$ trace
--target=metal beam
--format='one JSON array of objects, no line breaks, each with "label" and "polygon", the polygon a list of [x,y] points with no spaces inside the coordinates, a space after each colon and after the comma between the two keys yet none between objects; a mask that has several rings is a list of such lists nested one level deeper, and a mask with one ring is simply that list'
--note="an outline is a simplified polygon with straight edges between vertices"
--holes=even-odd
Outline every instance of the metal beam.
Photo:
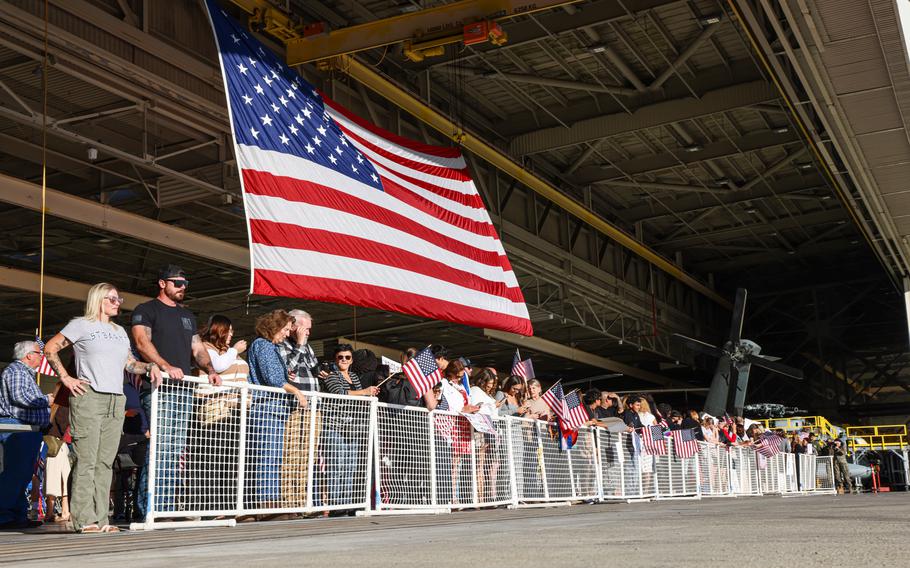
[{"label": "metal beam", "polygon": [[739,156],[745,153],[769,149],[792,144],[802,144],[796,132],[778,134],[768,131],[751,133],[733,141],[724,139],[705,144],[702,150],[697,152],[687,152],[680,149],[676,151],[664,152],[654,155],[637,157],[622,161],[617,161],[610,165],[594,165],[579,167],[572,177],[572,182],[582,186],[612,179],[626,179],[627,175],[634,175],[661,171],[678,167],[682,164],[691,166],[705,163],[706,167],[713,160],[721,159],[732,156]]},{"label": "metal beam", "polygon": [[649,189],[659,191],[682,192],[693,192],[715,194],[725,194],[730,192],[727,188],[710,187],[695,185],[688,185],[664,183],[645,181],[610,180],[599,182],[601,185],[605,185],[622,188],[637,189]]},{"label": "metal beam", "polygon": [[648,87],[649,90],[658,90],[676,71],[681,65],[685,64],[688,60],[702,44],[710,38],[720,27],[720,23],[715,23],[704,28],[701,32],[653,82]]},{"label": "metal beam", "polygon": [[674,380],[652,372],[624,363],[590,353],[538,337],[528,337],[501,331],[489,329],[484,329],[484,335],[491,339],[518,346],[568,360],[616,372],[648,382],[664,386],[683,388],[687,388],[691,386],[686,383]]},{"label": "metal beam", "polygon": [[[48,188],[46,195],[47,214],[161,246],[242,268],[249,268],[249,252],[247,248],[196,233],[105,205]],[[0,174],[0,201],[37,211],[41,211],[41,187],[23,180]]]},{"label": "metal beam", "polygon": [[366,65],[352,57],[344,56],[336,60],[337,67],[381,96],[393,102],[425,123],[448,136],[454,132],[456,141],[463,147],[523,184],[575,217],[588,224],[653,265],[724,307],[731,308],[729,301],[691,275],[681,269],[668,259],[595,213],[548,182],[533,174],[502,151],[470,132],[464,130],[445,116],[381,75],[372,66]]},{"label": "metal beam", "polygon": [[775,180],[773,189],[766,185],[751,188],[747,190],[730,191],[710,201],[699,195],[685,196],[673,202],[671,206],[664,208],[654,204],[645,204],[625,210],[620,213],[624,220],[631,223],[646,220],[651,220],[680,214],[705,210],[758,199],[767,199],[790,194],[826,188],[825,181],[819,176],[815,175],[807,179],[802,176],[795,175]]},{"label": "metal beam", "polygon": [[780,95],[765,80],[743,83],[710,91],[698,99],[689,97],[657,103],[639,108],[633,114],[621,113],[605,115],[577,121],[569,127],[550,127],[515,136],[510,145],[510,154],[520,156],[549,151],[626,133],[730,110],[758,103],[776,100]]},{"label": "metal beam", "polygon": [[[44,293],[48,295],[78,301],[84,302],[92,285],[61,278],[45,275],[44,282]],[[0,286],[24,291],[38,293],[40,282],[40,274],[9,267],[0,266]],[[139,304],[151,299],[151,298],[123,291],[118,289],[118,293],[125,299],[121,306],[123,309],[132,310]]]},{"label": "metal beam", "polygon": [[[398,43],[427,36],[443,36],[433,45],[444,45],[462,40],[462,29],[465,24],[483,20],[501,21],[564,5],[572,4],[581,0],[540,0],[530,3],[525,0],[462,0],[455,2],[344,28],[317,36],[292,38],[287,41],[287,59],[290,66]],[[233,1],[240,6],[258,5],[262,3],[248,0]]]},{"label": "metal beam", "polygon": [[532,75],[478,70],[469,68],[461,69],[455,68],[456,72],[475,77],[497,80],[506,80],[515,82],[563,88],[571,90],[575,90],[632,96],[640,94],[637,90],[618,86],[614,86],[563,80]]}]

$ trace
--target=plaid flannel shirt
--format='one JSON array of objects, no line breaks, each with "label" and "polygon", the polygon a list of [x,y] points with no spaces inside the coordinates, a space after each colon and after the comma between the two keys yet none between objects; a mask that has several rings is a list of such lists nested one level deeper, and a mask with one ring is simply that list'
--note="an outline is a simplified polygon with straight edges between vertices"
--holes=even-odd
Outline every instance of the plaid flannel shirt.
[{"label": "plaid flannel shirt", "polygon": [[0,378],[0,418],[13,418],[24,424],[40,426],[45,426],[49,425],[50,413],[48,396],[42,393],[36,382],[34,369],[20,361],[15,361],[5,368]]}]

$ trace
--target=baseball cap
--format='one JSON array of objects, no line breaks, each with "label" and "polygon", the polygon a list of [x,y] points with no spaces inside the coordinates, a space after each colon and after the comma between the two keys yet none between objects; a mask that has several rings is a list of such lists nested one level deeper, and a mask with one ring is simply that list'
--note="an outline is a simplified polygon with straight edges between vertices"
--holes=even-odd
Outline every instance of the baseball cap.
[{"label": "baseball cap", "polygon": [[159,269],[158,280],[166,280],[170,278],[185,278],[186,276],[184,271],[179,265],[169,264]]}]

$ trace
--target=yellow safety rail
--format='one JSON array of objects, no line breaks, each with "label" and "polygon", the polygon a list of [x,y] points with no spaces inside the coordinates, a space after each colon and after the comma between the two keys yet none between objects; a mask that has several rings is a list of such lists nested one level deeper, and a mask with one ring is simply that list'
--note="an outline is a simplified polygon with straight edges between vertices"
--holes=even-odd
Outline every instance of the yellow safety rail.
[{"label": "yellow safety rail", "polygon": [[776,418],[757,420],[767,429],[781,429],[787,431],[798,431],[807,428],[814,431],[819,434],[834,438],[838,437],[837,431],[831,423],[823,416],[805,416],[801,417]]},{"label": "yellow safety rail", "polygon": [[858,449],[881,450],[902,448],[908,445],[907,430],[906,425],[879,425],[875,426],[860,426],[846,427],[848,448],[852,451]]}]

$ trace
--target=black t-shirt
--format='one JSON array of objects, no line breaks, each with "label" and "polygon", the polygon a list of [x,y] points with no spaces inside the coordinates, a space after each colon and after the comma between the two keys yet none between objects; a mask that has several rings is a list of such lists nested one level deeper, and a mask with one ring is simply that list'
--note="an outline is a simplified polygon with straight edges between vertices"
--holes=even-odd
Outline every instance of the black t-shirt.
[{"label": "black t-shirt", "polygon": [[196,319],[192,312],[181,306],[168,306],[157,298],[137,306],[132,315],[131,321],[132,325],[139,325],[151,328],[152,342],[159,354],[170,364],[180,368],[188,375],[192,369],[192,338],[197,332],[197,324]]},{"label": "black t-shirt", "polygon": [[612,406],[608,408],[599,407],[596,411],[596,418],[600,419],[607,418],[614,418],[619,417],[615,407]]}]

